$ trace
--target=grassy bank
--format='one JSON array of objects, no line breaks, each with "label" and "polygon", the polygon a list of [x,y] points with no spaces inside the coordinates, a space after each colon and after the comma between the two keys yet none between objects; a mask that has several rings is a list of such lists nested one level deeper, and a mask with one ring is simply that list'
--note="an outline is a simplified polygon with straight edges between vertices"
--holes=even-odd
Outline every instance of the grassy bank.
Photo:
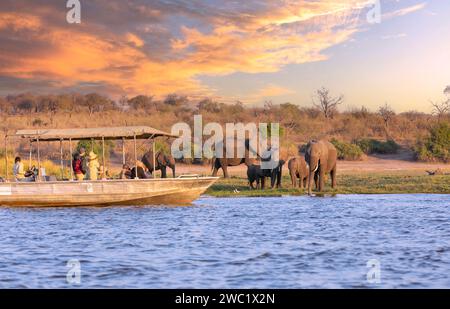
[{"label": "grassy bank", "polygon": [[[450,194],[450,175],[432,176],[410,175],[394,173],[390,174],[377,174],[362,174],[338,175],[338,188],[333,190],[327,181],[324,193],[327,194],[384,194],[417,193]],[[283,177],[283,189],[250,190],[247,184],[247,179],[235,177],[228,179],[221,179],[213,186],[208,190],[206,194],[217,197],[233,197],[244,196],[248,197],[257,196],[264,196],[301,195],[306,193],[306,190],[295,189],[291,188],[289,177]]]}]

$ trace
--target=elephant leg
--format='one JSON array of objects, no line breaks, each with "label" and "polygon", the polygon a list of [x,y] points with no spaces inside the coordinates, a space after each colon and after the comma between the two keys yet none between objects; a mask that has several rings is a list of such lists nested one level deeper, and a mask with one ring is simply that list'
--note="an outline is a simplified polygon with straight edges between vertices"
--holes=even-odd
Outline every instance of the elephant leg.
[{"label": "elephant leg", "polygon": [[295,188],[296,186],[296,178],[297,178],[295,174],[296,173],[290,172],[292,187]]},{"label": "elephant leg", "polygon": [[223,172],[224,176],[224,178],[229,178],[228,170],[227,169],[227,165],[222,165]]},{"label": "elephant leg", "polygon": [[271,187],[272,189],[276,186],[275,185],[277,178],[277,173],[274,169],[271,174]]},{"label": "elephant leg", "polygon": [[324,188],[325,172],[323,168],[321,167],[320,166],[319,173],[319,191],[322,192]]},{"label": "elephant leg", "polygon": [[161,169],[161,178],[167,178],[166,170],[166,166],[161,166],[160,171]]},{"label": "elephant leg", "polygon": [[264,190],[265,188],[265,177],[262,177],[261,180],[261,190]]},{"label": "elephant leg", "polygon": [[331,184],[333,189],[335,189],[337,187],[336,174],[336,169],[337,171],[336,164],[332,170],[331,170],[330,174],[332,182],[332,184]]},{"label": "elephant leg", "polygon": [[277,188],[281,188],[282,186],[282,168],[280,165],[279,171],[277,173]]},{"label": "elephant leg", "polygon": [[319,175],[317,171],[314,175],[314,179],[316,191],[317,190],[319,189]]},{"label": "elephant leg", "polygon": [[299,188],[302,189],[303,189],[304,186],[303,177],[300,173],[299,176]]},{"label": "elephant leg", "polygon": [[173,178],[176,178],[175,166],[174,164],[171,168],[172,170]]},{"label": "elephant leg", "polygon": [[217,161],[215,161],[213,167],[213,171],[212,176],[215,177],[217,176],[219,168],[220,168],[220,163]]}]

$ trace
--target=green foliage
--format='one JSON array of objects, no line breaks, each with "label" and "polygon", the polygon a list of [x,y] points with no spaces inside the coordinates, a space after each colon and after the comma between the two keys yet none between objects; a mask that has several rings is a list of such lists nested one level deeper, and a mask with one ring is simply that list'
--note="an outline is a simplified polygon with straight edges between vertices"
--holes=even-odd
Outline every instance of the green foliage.
[{"label": "green foliage", "polygon": [[397,153],[400,147],[395,141],[391,140],[385,141],[386,142],[376,140],[374,139],[360,139],[362,140],[358,140],[354,143],[366,154],[375,154],[373,153],[382,154],[393,154]]},{"label": "green foliage", "polygon": [[354,144],[348,143],[343,142],[333,138],[330,142],[336,147],[338,154],[338,159],[342,160],[346,160],[353,161],[362,160],[363,156],[363,152],[359,146]]},{"label": "green foliage", "polygon": [[416,146],[415,149],[417,159],[423,161],[435,161],[450,162],[450,124],[446,122],[442,122],[430,129],[430,134],[428,138],[424,141],[419,141]]},{"label": "green foliage", "polygon": [[165,154],[168,155],[172,154],[171,153],[170,145],[166,142],[158,140],[156,140],[155,145],[155,147],[156,153],[160,151]]},{"label": "green foliage", "polygon": [[[85,148],[87,155],[92,149],[96,155],[101,159],[102,157],[102,142],[100,141],[94,141],[94,142],[86,140],[82,140],[84,141],[79,141],[76,147],[76,151],[79,151],[82,147]],[[114,142],[109,140],[105,140],[105,158],[109,160],[110,154],[114,149]]]}]

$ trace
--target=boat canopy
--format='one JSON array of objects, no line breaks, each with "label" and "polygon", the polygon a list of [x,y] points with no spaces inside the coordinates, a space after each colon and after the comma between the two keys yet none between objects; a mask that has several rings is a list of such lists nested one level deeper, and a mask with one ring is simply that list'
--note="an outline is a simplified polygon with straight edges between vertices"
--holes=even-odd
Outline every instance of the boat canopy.
[{"label": "boat canopy", "polygon": [[146,139],[158,137],[178,137],[178,136],[147,126],[126,126],[124,127],[110,127],[88,128],[62,129],[18,130],[14,136],[17,136],[35,141],[39,139],[39,141],[46,141],[75,140],[93,140],[91,139],[99,140],[106,139],[104,140],[129,139]]}]

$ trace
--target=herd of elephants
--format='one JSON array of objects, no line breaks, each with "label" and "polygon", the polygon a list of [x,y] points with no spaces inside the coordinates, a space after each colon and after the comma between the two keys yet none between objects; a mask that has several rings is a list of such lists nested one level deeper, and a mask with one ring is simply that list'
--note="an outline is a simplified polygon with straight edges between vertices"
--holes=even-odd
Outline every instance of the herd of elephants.
[{"label": "herd of elephants", "polygon": [[[313,140],[308,143],[304,155],[295,157],[289,160],[288,167],[293,187],[297,187],[297,180],[300,189],[308,187],[308,193],[311,194],[311,182],[314,178],[314,183],[317,191],[321,192],[324,188],[325,174],[330,174],[332,188],[336,188],[336,177],[337,151],[334,145],[328,141],[324,140],[317,141]],[[250,189],[265,189],[265,179],[270,178],[272,188],[276,187],[280,189],[282,180],[282,172],[285,161],[279,160],[275,167],[270,169],[263,169],[260,164],[255,164],[256,159],[249,159],[249,143],[247,139],[245,142],[245,153],[244,157],[230,158],[214,158],[212,162],[212,175],[217,176],[219,169],[223,169],[225,179],[229,177],[228,170],[228,166],[237,166],[243,164],[247,165],[247,173]],[[166,167],[172,168],[173,177],[175,177],[175,160],[169,155],[158,152],[155,159],[156,170],[161,170],[161,177],[167,178]],[[152,153],[148,152],[142,159],[142,161],[152,173],[154,169],[153,166]],[[238,153],[235,148],[234,153]]]}]

